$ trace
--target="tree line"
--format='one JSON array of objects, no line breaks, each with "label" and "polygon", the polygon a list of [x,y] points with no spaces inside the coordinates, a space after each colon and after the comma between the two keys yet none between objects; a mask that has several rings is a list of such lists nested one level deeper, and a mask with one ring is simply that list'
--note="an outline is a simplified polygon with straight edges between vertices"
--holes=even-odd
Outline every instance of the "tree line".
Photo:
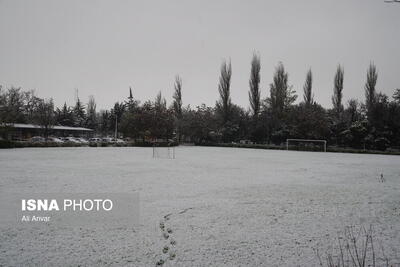
[{"label": "tree line", "polygon": [[156,138],[175,139],[180,142],[210,143],[235,142],[245,139],[258,143],[281,144],[288,138],[313,139],[324,139],[331,145],[347,147],[384,150],[389,147],[400,148],[400,89],[396,89],[391,98],[375,89],[379,74],[373,62],[368,66],[364,88],[365,94],[364,102],[353,98],[343,104],[344,78],[344,68],[339,64],[333,77],[332,108],[324,108],[314,100],[313,74],[311,69],[306,73],[301,102],[295,104],[298,96],[289,82],[289,76],[282,62],[276,66],[272,82],[269,86],[269,96],[264,99],[261,98],[260,78],[261,64],[260,56],[255,53],[251,61],[248,93],[249,101],[249,108],[245,109],[233,103],[231,99],[231,88],[232,66],[230,61],[224,61],[221,65],[218,87],[219,97],[214,106],[201,105],[194,108],[183,104],[183,83],[180,76],[175,77],[173,100],[170,106],[160,92],[153,100],[148,100],[142,103],[134,98],[131,87],[126,100],[115,103],[112,109],[97,111],[94,97],[90,96],[88,101],[85,105],[78,97],[74,106],[69,106],[65,103],[62,107],[54,107],[53,100],[47,100],[37,97],[33,91],[24,91],[20,88],[13,87],[5,89],[0,86],[0,120],[3,124],[12,123],[33,123],[41,125],[45,135],[53,125],[84,127],[94,129],[97,134],[102,136],[113,135],[116,129],[120,135],[143,141]]}]

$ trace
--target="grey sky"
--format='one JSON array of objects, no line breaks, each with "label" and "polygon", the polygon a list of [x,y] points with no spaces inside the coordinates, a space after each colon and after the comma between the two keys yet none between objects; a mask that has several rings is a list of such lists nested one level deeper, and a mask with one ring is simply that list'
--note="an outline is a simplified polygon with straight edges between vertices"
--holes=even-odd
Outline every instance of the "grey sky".
[{"label": "grey sky", "polygon": [[345,102],[352,96],[364,101],[364,84],[369,61],[375,61],[379,72],[377,89],[391,96],[395,88],[400,88],[400,4],[387,4],[380,0],[346,0],[324,1],[319,0],[255,1],[182,0],[154,1],[30,1],[0,0],[0,84],[21,86],[25,89],[35,89],[38,95],[46,98],[53,97],[57,105],[74,103],[74,88],[78,88],[80,98],[86,103],[89,95],[94,95],[99,108],[110,108],[115,101],[121,101],[127,97],[129,86],[133,87],[135,98],[140,100],[153,99],[160,89],[170,104],[175,74],[180,74],[183,80],[183,102],[193,107],[202,103],[213,106],[218,96],[217,88],[220,64],[224,58],[231,59],[233,70],[231,93],[233,102],[248,108],[248,83],[251,57],[254,50],[261,54],[261,75],[262,97],[267,96],[274,69],[279,61],[283,62],[289,74],[289,81],[301,97],[306,71],[311,67],[314,74],[314,87],[315,99],[325,107],[330,107],[334,74],[337,64],[343,64],[345,72],[344,91]]}]

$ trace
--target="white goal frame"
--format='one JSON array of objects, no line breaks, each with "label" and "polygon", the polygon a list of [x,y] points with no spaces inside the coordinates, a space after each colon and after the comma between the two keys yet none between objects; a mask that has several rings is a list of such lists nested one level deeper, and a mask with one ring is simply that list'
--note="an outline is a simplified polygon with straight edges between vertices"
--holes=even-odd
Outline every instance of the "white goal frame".
[{"label": "white goal frame", "polygon": [[287,139],[286,142],[286,150],[289,150],[289,142],[291,141],[304,142],[319,143],[323,143],[324,147],[324,152],[326,152],[326,146],[327,142],[326,140],[310,139]]},{"label": "white goal frame", "polygon": [[[154,143],[153,148],[153,158],[162,158],[171,159],[175,159],[175,146],[156,146]],[[164,157],[160,156],[156,151],[157,147],[159,149],[166,149],[167,151],[168,156]]]}]

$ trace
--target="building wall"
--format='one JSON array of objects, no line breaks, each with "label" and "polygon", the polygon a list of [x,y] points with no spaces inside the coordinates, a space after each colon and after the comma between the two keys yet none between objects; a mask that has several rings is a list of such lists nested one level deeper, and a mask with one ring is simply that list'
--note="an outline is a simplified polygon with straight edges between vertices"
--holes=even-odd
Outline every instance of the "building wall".
[{"label": "building wall", "polygon": [[[6,139],[15,140],[27,140],[34,136],[44,136],[44,131],[41,129],[18,128],[17,128],[14,128],[9,130],[5,137]],[[49,132],[49,136],[64,137],[72,136],[77,137],[84,137],[88,138],[92,136],[93,132],[89,131],[69,130],[58,130],[50,129]]]}]

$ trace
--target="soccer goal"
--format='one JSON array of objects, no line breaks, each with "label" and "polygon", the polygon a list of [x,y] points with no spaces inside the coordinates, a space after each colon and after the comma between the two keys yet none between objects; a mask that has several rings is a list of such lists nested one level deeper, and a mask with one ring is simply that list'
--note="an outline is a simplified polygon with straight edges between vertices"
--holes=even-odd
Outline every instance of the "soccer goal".
[{"label": "soccer goal", "polygon": [[302,139],[287,139],[286,142],[286,149],[289,150],[296,150],[315,151],[321,151],[326,152],[326,146],[327,142],[326,140],[322,140]]},{"label": "soccer goal", "polygon": [[175,146],[159,146],[156,144],[154,144],[153,147],[153,158],[173,159],[175,159]]}]

